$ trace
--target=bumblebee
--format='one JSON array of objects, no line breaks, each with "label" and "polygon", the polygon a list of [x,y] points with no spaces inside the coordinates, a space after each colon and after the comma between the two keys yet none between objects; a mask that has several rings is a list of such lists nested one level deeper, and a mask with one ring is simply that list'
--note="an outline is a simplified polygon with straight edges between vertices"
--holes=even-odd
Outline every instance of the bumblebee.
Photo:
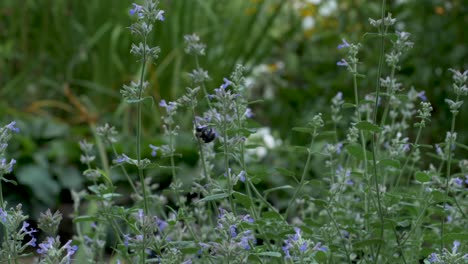
[{"label": "bumblebee", "polygon": [[216,132],[214,129],[207,126],[197,126],[196,129],[196,136],[201,139],[206,143],[212,142],[216,137]]}]

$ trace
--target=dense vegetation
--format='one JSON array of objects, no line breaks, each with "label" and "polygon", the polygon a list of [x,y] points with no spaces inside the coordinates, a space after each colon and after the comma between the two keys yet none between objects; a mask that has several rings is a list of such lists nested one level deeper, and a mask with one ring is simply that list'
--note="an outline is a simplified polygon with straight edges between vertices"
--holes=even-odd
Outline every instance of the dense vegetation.
[{"label": "dense vegetation", "polygon": [[23,1],[3,0],[0,4],[0,204],[1,242],[0,263],[40,262],[47,263],[325,263],[467,263],[468,126],[466,97],[468,73],[466,35],[467,6],[461,0],[441,1],[402,1],[230,0],[93,1],[65,0]]}]

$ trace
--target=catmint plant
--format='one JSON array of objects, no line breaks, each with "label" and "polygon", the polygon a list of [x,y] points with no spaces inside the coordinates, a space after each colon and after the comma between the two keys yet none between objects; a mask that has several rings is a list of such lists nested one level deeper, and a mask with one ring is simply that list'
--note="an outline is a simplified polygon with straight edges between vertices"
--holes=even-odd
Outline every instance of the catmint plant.
[{"label": "catmint plant", "polygon": [[159,1],[145,0],[144,5],[133,4],[133,8],[129,10],[130,15],[136,17],[136,21],[130,27],[131,33],[139,37],[141,41],[137,44],[133,43],[130,52],[138,58],[142,65],[140,75],[140,79],[136,82],[132,82],[121,89],[121,94],[127,103],[137,103],[136,136],[136,160],[126,159],[127,163],[133,164],[137,167],[140,181],[142,185],[142,189],[144,209],[145,213],[149,214],[148,201],[144,180],[143,169],[147,166],[146,162],[142,161],[141,152],[142,103],[144,91],[148,84],[148,82],[144,80],[147,62],[158,59],[160,48],[156,46],[152,47],[148,45],[148,40],[153,30],[153,26],[156,21],[165,21],[164,10],[158,9]]}]

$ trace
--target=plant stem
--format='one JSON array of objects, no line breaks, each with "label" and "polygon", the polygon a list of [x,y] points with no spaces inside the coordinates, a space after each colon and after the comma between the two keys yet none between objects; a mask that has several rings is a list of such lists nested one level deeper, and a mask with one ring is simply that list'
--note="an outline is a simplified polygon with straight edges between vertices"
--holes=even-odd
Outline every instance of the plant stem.
[{"label": "plant stem", "polygon": [[312,148],[315,142],[316,132],[316,128],[314,128],[314,130],[312,134],[312,138],[308,149],[308,155],[306,161],[306,163],[303,170],[299,184],[299,185],[296,189],[289,203],[284,215],[284,218],[287,219],[289,212],[289,211],[298,195],[303,187],[305,180],[306,175],[309,170],[309,167],[312,155]]},{"label": "plant stem", "polygon": [[[452,152],[451,148],[454,143],[453,140],[453,136],[455,129],[455,122],[458,112],[452,112],[452,118],[450,134],[451,134],[450,139],[448,143],[450,145],[445,148],[448,150],[447,165],[446,170],[445,191],[445,196],[443,208],[443,209],[445,213],[445,203],[447,202],[449,193],[449,185],[451,174],[451,173]],[[445,217],[443,217],[441,221],[441,250],[444,248],[445,240],[444,241],[445,227]],[[459,102],[459,95],[457,95],[455,102]]]},{"label": "plant stem", "polygon": [[[143,196],[144,209],[145,215],[148,215],[149,210],[148,209],[146,189],[145,184],[143,172],[141,166],[141,132],[142,120],[141,113],[142,109],[141,104],[141,100],[143,89],[143,85],[144,81],[143,80],[145,72],[146,64],[147,60],[146,47],[143,52],[142,65],[140,76],[139,90],[137,106],[137,132],[136,136],[137,142],[136,150],[137,154],[138,170],[139,178],[141,183]],[[146,46],[147,36],[145,35],[143,44]]]}]

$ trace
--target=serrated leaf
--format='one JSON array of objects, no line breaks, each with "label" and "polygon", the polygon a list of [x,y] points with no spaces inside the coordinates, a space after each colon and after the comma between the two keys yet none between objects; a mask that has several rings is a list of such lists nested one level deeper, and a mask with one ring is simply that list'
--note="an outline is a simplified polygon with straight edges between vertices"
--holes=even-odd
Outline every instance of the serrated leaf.
[{"label": "serrated leaf", "polygon": [[420,171],[419,171],[415,173],[415,179],[418,180],[418,181],[423,183],[428,182],[432,179],[431,178],[427,173]]},{"label": "serrated leaf", "polygon": [[383,166],[384,167],[392,167],[398,169],[401,167],[399,161],[394,159],[383,159],[379,161],[379,165]]},{"label": "serrated leaf", "polygon": [[382,129],[378,126],[367,121],[362,121],[358,123],[357,122],[356,126],[359,130],[375,132],[380,132]]},{"label": "serrated leaf", "polygon": [[227,193],[218,193],[220,194],[216,194],[205,197],[199,200],[198,202],[200,202],[213,201],[223,199],[229,196]]}]

